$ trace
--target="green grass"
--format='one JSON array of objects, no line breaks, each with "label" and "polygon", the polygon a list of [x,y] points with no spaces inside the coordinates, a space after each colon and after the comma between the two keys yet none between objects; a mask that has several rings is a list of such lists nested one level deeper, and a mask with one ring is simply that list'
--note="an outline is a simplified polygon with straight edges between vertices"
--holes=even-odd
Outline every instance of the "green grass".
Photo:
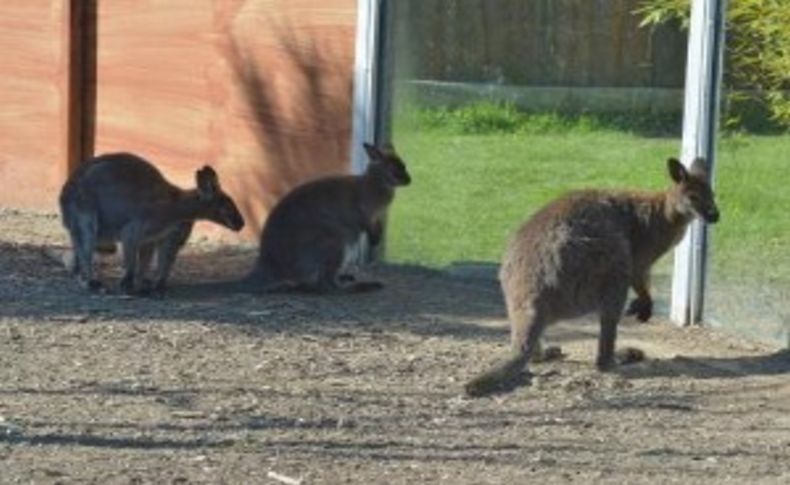
[{"label": "green grass", "polygon": [[[610,119],[579,116],[571,118],[548,115],[526,115],[507,108],[498,111],[489,106],[453,111],[425,111],[398,117],[393,138],[413,177],[413,184],[399,192],[392,210],[388,240],[388,259],[442,267],[456,261],[498,261],[509,234],[538,207],[568,190],[585,187],[609,187],[661,189],[668,185],[665,158],[679,154],[680,137],[658,137],[639,134],[648,131],[674,131],[668,124],[653,126],[637,121],[629,131],[627,117],[612,123]],[[720,144],[716,189],[723,220],[713,231],[713,259],[716,272],[736,273],[746,272],[762,277],[787,277],[790,273],[790,154],[790,135],[763,136],[743,135],[725,137]]]}]

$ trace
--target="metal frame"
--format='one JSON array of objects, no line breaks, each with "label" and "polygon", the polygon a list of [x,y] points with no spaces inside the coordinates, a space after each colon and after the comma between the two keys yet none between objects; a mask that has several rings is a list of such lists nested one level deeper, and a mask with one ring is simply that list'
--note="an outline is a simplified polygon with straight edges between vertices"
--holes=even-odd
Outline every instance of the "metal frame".
[{"label": "metal frame", "polygon": [[351,150],[352,173],[358,174],[364,172],[368,161],[362,146],[363,142],[372,143],[379,142],[382,122],[380,111],[381,101],[384,96],[381,84],[386,80],[381,74],[383,64],[382,59],[384,39],[383,28],[386,15],[386,0],[357,0],[357,19],[354,76],[353,109],[352,115],[353,119]]},{"label": "metal frame", "polygon": [[[688,48],[681,161],[688,166],[697,157],[703,157],[707,160],[709,177],[713,178],[715,169],[715,143],[718,124],[723,60],[726,0],[692,0]],[[357,0],[358,13],[354,83],[353,124],[351,155],[353,173],[362,173],[368,162],[362,146],[363,142],[381,142],[389,139],[389,123],[388,116],[392,95],[392,63],[391,40],[392,4],[387,0]],[[670,319],[681,326],[702,321],[705,286],[707,274],[708,238],[707,226],[696,220],[675,250]]]},{"label": "metal frame", "polygon": [[[354,77],[353,110],[353,120],[351,146],[351,172],[358,175],[364,172],[368,163],[368,158],[362,145],[366,142],[379,145],[390,140],[390,109],[392,94],[391,30],[392,14],[391,16],[392,3],[387,0],[357,0],[357,12],[358,10]],[[370,245],[366,236],[360,236],[355,259],[356,264],[363,264],[383,259],[386,249],[386,215],[382,221],[383,231],[381,243],[373,249]]]},{"label": "metal frame", "polygon": [[[688,167],[696,157],[704,157],[707,163],[709,178],[713,179],[715,172],[716,142],[721,94],[725,24],[726,0],[694,0],[692,5],[687,56],[687,63],[681,160]],[[675,250],[670,319],[678,325],[687,325],[702,322],[703,316],[709,242],[707,226],[700,221],[695,221]]]}]

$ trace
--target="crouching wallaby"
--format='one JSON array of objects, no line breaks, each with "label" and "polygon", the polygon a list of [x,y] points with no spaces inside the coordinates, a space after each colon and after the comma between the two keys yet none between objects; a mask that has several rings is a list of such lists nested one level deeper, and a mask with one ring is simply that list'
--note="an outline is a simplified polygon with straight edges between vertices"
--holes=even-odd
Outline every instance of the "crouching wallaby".
[{"label": "crouching wallaby", "polygon": [[[120,240],[123,255],[124,273],[119,286],[124,293],[152,293],[157,296],[163,295],[169,274],[178,252],[188,239],[195,221],[201,219],[212,221],[236,231],[243,229],[244,220],[232,199],[221,190],[217,175],[211,167],[205,166],[196,172],[197,189],[183,190],[169,183],[153,165],[141,157],[127,153],[114,153],[97,156],[83,164],[72,174],[63,187],[59,199],[63,223],[70,236],[74,253],[73,271],[89,289],[100,289],[101,284],[95,275],[93,260],[94,252],[111,250]],[[155,251],[157,262],[157,270],[153,285],[143,279]]]},{"label": "crouching wallaby", "polygon": [[297,290],[322,293],[341,291],[368,291],[381,288],[381,283],[375,281],[361,282],[345,271],[347,259],[363,233],[367,234],[371,245],[377,245],[382,235],[382,217],[393,199],[396,187],[408,185],[411,180],[404,163],[391,146],[380,148],[365,143],[364,147],[371,161],[363,174],[324,177],[297,187],[280,200],[269,214],[261,235],[259,253],[255,268],[242,283],[261,291]]},{"label": "crouching wallaby", "polygon": [[600,322],[597,367],[603,371],[614,365],[617,327],[625,306],[629,287],[635,290],[636,296],[628,310],[644,322],[652,315],[652,301],[649,291],[649,272],[654,262],[681,239],[689,222],[696,216],[714,224],[720,217],[702,159],[695,160],[689,170],[672,157],[667,165],[674,185],[664,192],[646,193],[603,191],[581,191],[571,193],[550,203],[537,212],[518,230],[505,252],[499,274],[511,327],[512,357],[492,370],[479,376],[466,385],[467,395],[478,396],[515,387],[529,360],[540,357],[540,339],[546,327],[554,322],[597,312]]}]

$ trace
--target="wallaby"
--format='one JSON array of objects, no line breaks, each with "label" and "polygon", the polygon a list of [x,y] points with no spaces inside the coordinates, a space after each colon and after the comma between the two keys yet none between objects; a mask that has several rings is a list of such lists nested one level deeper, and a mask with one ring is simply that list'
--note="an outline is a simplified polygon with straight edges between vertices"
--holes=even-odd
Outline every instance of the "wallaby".
[{"label": "wallaby", "polygon": [[[122,244],[124,273],[120,283],[121,290],[128,294],[136,293],[162,296],[166,288],[167,280],[178,252],[190,236],[195,220],[203,219],[212,221],[236,231],[243,229],[244,220],[232,199],[222,191],[216,172],[208,165],[196,171],[197,189],[184,190],[168,182],[157,168],[145,159],[131,153],[112,153],[98,156],[80,165],[65,183],[59,199],[63,223],[70,236],[74,253],[73,273],[90,289],[99,289],[102,285],[94,274],[93,254],[98,251],[110,252],[118,241]],[[152,285],[143,278],[156,251],[157,267],[155,280]]]},{"label": "wallaby", "polygon": [[279,201],[269,214],[261,234],[259,255],[254,268],[243,283],[262,291],[298,290],[321,293],[344,291],[358,292],[379,289],[383,285],[377,281],[357,282],[351,274],[345,272],[347,259],[363,233],[367,234],[371,245],[378,245],[382,235],[382,217],[393,199],[396,187],[408,185],[411,180],[404,163],[391,146],[379,148],[369,144],[363,144],[370,161],[365,172],[360,175],[327,176],[298,186]]},{"label": "wallaby", "polygon": [[615,364],[615,343],[618,323],[625,307],[629,286],[637,293],[627,311],[635,315],[641,322],[651,318],[653,304],[649,289],[650,270],[655,261],[681,239],[690,221],[697,215],[708,223],[718,222],[719,214],[702,159],[695,159],[689,171],[677,159],[669,158],[668,169],[674,184],[665,192],[647,193],[607,191],[576,191],[551,202],[535,213],[517,232],[508,245],[500,269],[499,278],[504,293],[511,330],[512,358],[467,383],[465,390],[469,396],[478,396],[515,388],[529,360],[541,358],[541,337],[546,327],[554,322],[597,312],[600,320],[597,367],[606,371]]}]

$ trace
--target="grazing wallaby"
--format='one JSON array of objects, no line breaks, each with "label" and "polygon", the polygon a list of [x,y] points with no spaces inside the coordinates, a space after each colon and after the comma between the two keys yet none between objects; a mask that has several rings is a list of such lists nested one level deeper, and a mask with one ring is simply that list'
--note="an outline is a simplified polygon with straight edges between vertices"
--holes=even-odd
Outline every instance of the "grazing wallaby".
[{"label": "grazing wallaby", "polygon": [[367,234],[371,245],[377,245],[382,235],[382,218],[393,198],[396,187],[408,185],[411,180],[403,162],[391,146],[380,148],[364,143],[370,162],[364,174],[325,177],[297,187],[278,202],[269,215],[261,235],[259,253],[255,268],[243,282],[262,291],[279,291],[293,289],[311,292],[368,291],[381,288],[381,283],[373,281],[357,282],[352,275],[344,272],[346,260],[363,233]]},{"label": "grazing wallaby", "polygon": [[669,158],[668,169],[674,185],[664,192],[644,193],[605,191],[583,191],[573,192],[548,204],[533,215],[517,232],[506,250],[500,270],[500,279],[511,327],[512,358],[466,384],[467,395],[478,396],[514,387],[529,360],[540,357],[540,339],[546,327],[554,322],[597,312],[600,320],[600,329],[597,362],[598,369],[606,370],[614,364],[617,327],[625,306],[629,286],[637,295],[627,311],[644,322],[652,315],[652,301],[649,290],[650,269],[654,262],[681,239],[690,221],[696,216],[714,224],[720,217],[705,171],[704,160],[696,159],[688,171],[677,159]]},{"label": "grazing wallaby", "polygon": [[[120,283],[121,290],[126,293],[152,293],[158,296],[163,294],[169,274],[178,252],[188,239],[195,221],[199,219],[210,220],[236,231],[243,229],[244,221],[233,200],[221,190],[217,175],[211,167],[206,166],[196,172],[197,189],[183,190],[169,183],[153,165],[141,157],[127,153],[112,153],[96,157],[83,164],[72,174],[63,187],[59,199],[63,223],[70,235],[74,253],[73,273],[81,277],[85,285],[93,290],[102,286],[94,275],[93,254],[97,251],[112,249],[117,241],[121,242],[123,252],[124,274]],[[155,251],[157,260],[157,273],[152,288],[146,288],[147,283],[143,279]]]}]

